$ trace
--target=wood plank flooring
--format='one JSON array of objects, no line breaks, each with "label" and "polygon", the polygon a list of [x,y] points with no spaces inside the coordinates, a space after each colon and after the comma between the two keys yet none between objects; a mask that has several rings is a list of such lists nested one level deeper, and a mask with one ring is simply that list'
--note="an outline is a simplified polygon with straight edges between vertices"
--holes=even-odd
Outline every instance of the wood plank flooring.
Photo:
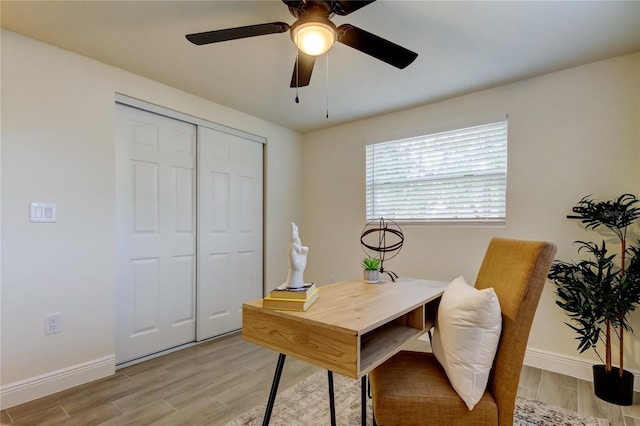
[{"label": "wood plank flooring", "polygon": [[[101,425],[222,425],[259,404],[266,402],[278,354],[243,341],[238,334],[201,344],[135,365],[118,370],[115,375],[1,411],[0,420],[2,425],[70,425],[74,426]],[[605,403],[594,397],[591,383],[574,378],[524,366],[518,394],[579,412],[609,419],[612,426],[640,426],[640,395],[636,395],[637,405],[621,407]],[[285,364],[279,390],[292,386],[320,369],[288,356]],[[423,350],[428,344],[419,340],[408,344],[408,349]]]}]

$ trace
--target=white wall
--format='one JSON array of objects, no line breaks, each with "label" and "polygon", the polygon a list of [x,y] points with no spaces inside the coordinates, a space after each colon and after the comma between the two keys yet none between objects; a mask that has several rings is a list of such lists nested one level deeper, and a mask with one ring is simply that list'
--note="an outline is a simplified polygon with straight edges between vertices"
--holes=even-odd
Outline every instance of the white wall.
[{"label": "white wall", "polygon": [[[301,221],[300,180],[302,147],[298,133],[86,58],[4,30],[2,36],[1,172],[2,196],[1,355],[2,408],[13,405],[28,396],[33,397],[113,372],[114,309],[115,165],[114,104],[116,92],[264,137],[268,140],[265,152],[265,286],[270,289],[285,280],[288,266],[285,257],[291,221]],[[56,224],[34,224],[29,222],[29,202],[56,202],[58,219]],[[44,315],[55,312],[63,313],[63,333],[44,336]]]},{"label": "white wall", "polygon": [[[500,120],[509,114],[507,220],[505,227],[404,226],[405,244],[400,254],[386,266],[401,275],[446,280],[462,275],[473,282],[490,238],[496,236],[554,241],[559,247],[557,258],[565,260],[576,258],[574,240],[595,237],[584,232],[578,223],[564,218],[571,208],[584,194],[606,199],[628,191],[639,195],[640,97],[640,52],[523,81],[436,103],[304,135],[304,217],[301,229],[304,243],[310,247],[305,279],[323,283],[362,276],[358,261],[364,256],[359,243],[359,235],[365,223],[365,144],[374,142],[447,130]],[[555,305],[554,286],[548,282],[538,309],[528,347],[550,358],[595,360],[591,352],[577,357],[575,336],[563,323],[568,319]],[[626,366],[640,371],[640,342],[636,339],[627,347]],[[637,315],[633,321],[638,332],[640,324]]]}]

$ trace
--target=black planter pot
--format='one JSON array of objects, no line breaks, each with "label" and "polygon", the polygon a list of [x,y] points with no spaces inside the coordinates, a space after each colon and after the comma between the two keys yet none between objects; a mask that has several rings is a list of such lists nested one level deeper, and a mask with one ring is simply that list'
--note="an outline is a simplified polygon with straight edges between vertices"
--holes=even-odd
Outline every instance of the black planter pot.
[{"label": "black planter pot", "polygon": [[593,365],[594,388],[596,396],[601,399],[612,404],[628,406],[633,404],[633,394],[634,376],[630,371],[623,370],[623,377],[619,377],[619,368],[614,366],[608,374],[605,369],[605,365]]}]

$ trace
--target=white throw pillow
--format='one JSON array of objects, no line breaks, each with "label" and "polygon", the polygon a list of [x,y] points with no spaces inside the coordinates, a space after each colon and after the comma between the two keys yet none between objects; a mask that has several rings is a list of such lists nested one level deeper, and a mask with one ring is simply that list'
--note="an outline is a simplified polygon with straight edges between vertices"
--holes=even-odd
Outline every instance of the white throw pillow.
[{"label": "white throw pillow", "polygon": [[443,367],[453,387],[471,411],[484,393],[499,341],[502,323],[501,311],[498,299],[493,288],[479,290],[467,284],[463,277],[458,277],[450,283],[443,293],[439,307],[433,337],[433,352],[436,358]]}]

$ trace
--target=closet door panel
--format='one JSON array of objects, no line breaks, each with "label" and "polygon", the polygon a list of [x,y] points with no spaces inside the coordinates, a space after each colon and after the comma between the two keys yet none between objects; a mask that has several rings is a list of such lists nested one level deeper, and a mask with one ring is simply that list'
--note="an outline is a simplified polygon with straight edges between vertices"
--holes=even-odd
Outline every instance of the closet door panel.
[{"label": "closet door panel", "polygon": [[263,285],[262,271],[263,217],[263,145],[237,136],[200,126],[198,130],[198,229],[198,306],[197,339],[201,340],[242,328],[241,311],[243,302],[261,297]]},{"label": "closet door panel", "polygon": [[196,208],[195,204],[196,126],[156,114],[117,104],[116,109],[117,226],[116,231],[117,280],[116,285],[116,360],[118,364],[184,344],[195,340],[196,302]]}]

